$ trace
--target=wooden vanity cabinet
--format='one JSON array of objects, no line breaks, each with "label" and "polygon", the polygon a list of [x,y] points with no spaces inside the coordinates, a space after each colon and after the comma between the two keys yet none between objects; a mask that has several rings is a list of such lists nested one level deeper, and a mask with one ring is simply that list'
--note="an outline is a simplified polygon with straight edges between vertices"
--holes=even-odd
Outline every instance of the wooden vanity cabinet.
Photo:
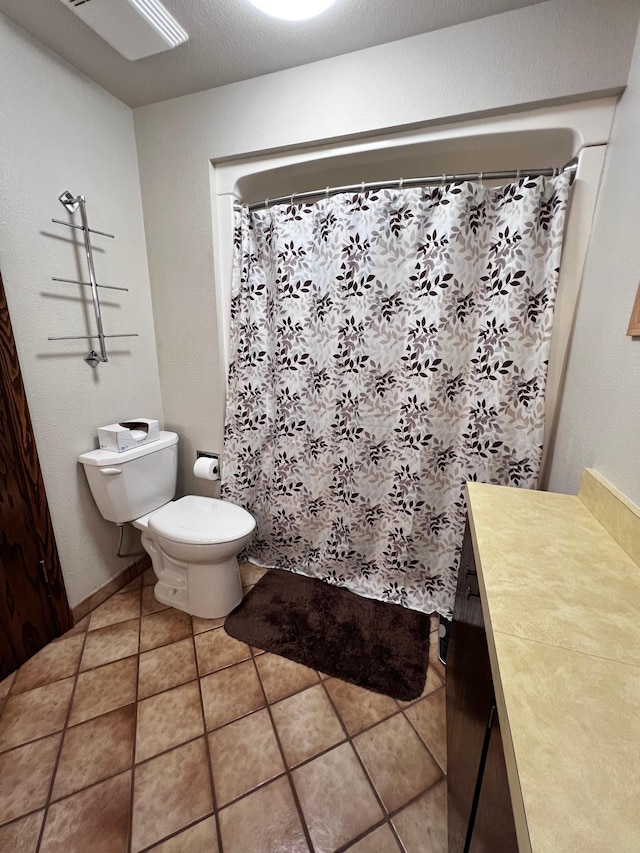
[{"label": "wooden vanity cabinet", "polygon": [[468,523],[465,534],[447,657],[446,699],[447,709],[448,806],[449,853],[518,853],[518,849],[497,712],[471,536]]}]

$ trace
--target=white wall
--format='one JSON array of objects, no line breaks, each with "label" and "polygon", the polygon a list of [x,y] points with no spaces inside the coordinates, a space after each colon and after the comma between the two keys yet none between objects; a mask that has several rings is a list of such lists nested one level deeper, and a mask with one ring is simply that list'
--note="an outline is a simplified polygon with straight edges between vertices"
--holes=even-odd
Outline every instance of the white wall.
[{"label": "white wall", "polygon": [[569,359],[549,483],[551,490],[575,493],[583,467],[593,467],[635,503],[640,504],[640,339],[627,337],[626,333],[640,276],[640,170],[638,163],[640,148],[640,38],[639,34],[627,88],[617,108],[585,266]]},{"label": "white wall", "polygon": [[[132,115],[131,110],[35,43],[0,14],[0,224],[0,263],[69,601],[72,607],[132,561],[116,559],[117,527],[104,521],[95,508],[76,456],[95,446],[96,427],[128,417],[162,415]],[[91,304],[79,286],[51,283],[51,276],[86,278],[85,264],[70,238],[71,230],[51,223],[51,217],[65,219],[67,214],[56,198],[66,189],[86,196],[90,225],[117,235],[115,241],[95,238],[95,263],[99,282],[130,287],[130,293],[105,291],[103,318],[106,333],[139,332],[139,337],[109,343],[114,351],[108,362],[93,371],[81,358],[89,350],[88,342],[47,342],[47,335],[87,334]]]},{"label": "white wall", "polygon": [[184,488],[200,493],[213,493],[208,484],[193,480],[189,473],[196,449],[221,450],[224,409],[224,382],[217,327],[210,191],[211,161],[376,133],[382,130],[449,122],[457,118],[512,111],[546,103],[568,102],[620,90],[626,83],[640,8],[635,0],[552,0],[546,3],[278,73],[137,109],[135,121],[166,426],[180,432]]}]

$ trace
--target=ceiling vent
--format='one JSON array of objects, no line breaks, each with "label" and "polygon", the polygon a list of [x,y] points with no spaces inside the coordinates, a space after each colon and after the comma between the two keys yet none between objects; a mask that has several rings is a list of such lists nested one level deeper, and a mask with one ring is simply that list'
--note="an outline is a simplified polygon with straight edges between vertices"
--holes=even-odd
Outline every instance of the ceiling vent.
[{"label": "ceiling vent", "polygon": [[117,51],[129,60],[135,60],[171,49],[186,41],[189,37],[187,33],[158,0],[62,0],[60,1]]}]

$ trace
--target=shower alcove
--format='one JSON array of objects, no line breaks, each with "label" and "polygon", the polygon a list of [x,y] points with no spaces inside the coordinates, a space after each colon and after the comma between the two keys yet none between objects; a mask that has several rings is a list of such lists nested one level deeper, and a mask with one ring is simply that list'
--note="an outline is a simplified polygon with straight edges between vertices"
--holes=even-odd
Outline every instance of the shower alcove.
[{"label": "shower alcove", "polygon": [[438,125],[413,128],[283,150],[267,152],[211,163],[211,194],[217,303],[221,362],[227,367],[228,359],[234,201],[249,203],[331,187],[431,176],[511,170],[560,167],[576,157],[578,162],[566,226],[561,273],[556,304],[546,396],[545,450],[540,486],[546,487],[546,463],[553,440],[564,366],[598,189],[617,99],[605,98]]}]

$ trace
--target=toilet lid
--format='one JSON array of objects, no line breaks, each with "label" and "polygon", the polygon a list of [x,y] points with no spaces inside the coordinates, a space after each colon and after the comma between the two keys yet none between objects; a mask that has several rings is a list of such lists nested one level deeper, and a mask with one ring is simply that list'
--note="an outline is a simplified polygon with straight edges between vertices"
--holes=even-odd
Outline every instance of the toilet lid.
[{"label": "toilet lid", "polygon": [[251,514],[239,506],[223,500],[191,495],[169,503],[152,514],[148,523],[149,529],[173,541],[191,544],[212,544],[232,541],[243,537],[252,532],[255,527],[255,521]]}]

